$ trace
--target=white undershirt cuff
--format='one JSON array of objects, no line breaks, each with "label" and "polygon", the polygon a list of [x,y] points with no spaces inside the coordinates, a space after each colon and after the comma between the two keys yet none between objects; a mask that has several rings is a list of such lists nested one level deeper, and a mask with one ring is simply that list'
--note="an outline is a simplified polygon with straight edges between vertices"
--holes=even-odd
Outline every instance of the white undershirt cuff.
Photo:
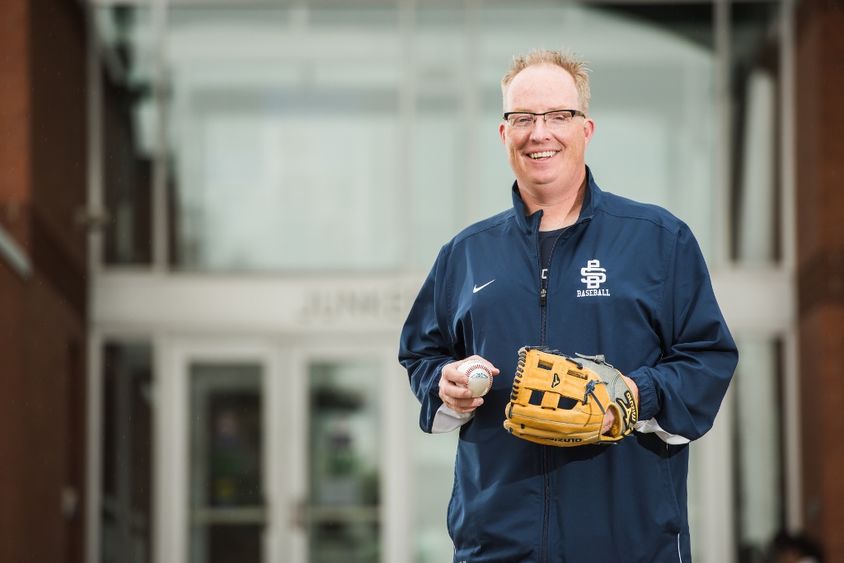
[{"label": "white undershirt cuff", "polygon": [[459,413],[453,410],[444,404],[439,407],[434,419],[431,431],[433,434],[450,432],[459,428],[474,417],[474,413]]},{"label": "white undershirt cuff", "polygon": [[652,419],[638,421],[634,427],[635,431],[642,433],[654,433],[667,444],[672,445],[682,445],[690,443],[691,440],[680,435],[672,434],[666,431],[659,425],[655,419],[651,418]]}]

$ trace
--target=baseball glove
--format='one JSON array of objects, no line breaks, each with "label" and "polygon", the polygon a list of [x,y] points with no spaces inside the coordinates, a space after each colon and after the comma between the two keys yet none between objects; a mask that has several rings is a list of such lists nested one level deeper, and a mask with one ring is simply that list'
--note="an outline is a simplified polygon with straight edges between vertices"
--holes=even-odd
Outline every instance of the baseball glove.
[{"label": "baseball glove", "polygon": [[[541,444],[562,447],[567,447],[598,443],[613,443],[630,434],[638,418],[638,406],[631,391],[619,371],[605,361],[603,356],[584,356],[579,354],[572,358],[542,348],[524,347],[519,350],[519,360],[509,402],[505,409],[504,427],[512,434],[520,438]],[[615,420],[609,432],[602,434],[603,418],[608,408],[615,412]]]}]

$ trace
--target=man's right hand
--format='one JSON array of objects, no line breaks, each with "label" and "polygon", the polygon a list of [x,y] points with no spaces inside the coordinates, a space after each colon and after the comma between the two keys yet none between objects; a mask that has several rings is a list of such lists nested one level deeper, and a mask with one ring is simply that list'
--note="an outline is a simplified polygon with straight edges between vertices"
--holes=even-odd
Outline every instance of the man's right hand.
[{"label": "man's right hand", "polygon": [[447,364],[442,368],[438,394],[444,404],[457,413],[470,413],[483,404],[483,397],[473,397],[467,386],[468,382],[468,375],[458,371],[458,367],[465,362],[472,361],[482,363],[488,367],[493,376],[497,376],[501,372],[489,362],[477,354],[464,359]]}]

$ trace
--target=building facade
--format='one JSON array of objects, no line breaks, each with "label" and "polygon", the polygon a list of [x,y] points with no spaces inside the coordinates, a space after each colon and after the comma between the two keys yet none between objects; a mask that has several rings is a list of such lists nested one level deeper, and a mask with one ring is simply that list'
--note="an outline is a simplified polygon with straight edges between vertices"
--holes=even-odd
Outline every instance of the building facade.
[{"label": "building facade", "polygon": [[513,54],[538,47],[575,49],[591,63],[596,132],[587,159],[602,188],[664,206],[688,222],[702,243],[720,303],[743,353],[735,380],[712,432],[693,445],[689,492],[695,561],[760,562],[778,530],[809,531],[833,561],[843,556],[835,439],[844,384],[834,369],[844,337],[842,298],[842,152],[836,94],[842,83],[842,7],[832,1],[568,2],[417,2],[409,0],[250,2],[155,0],[11,0],[2,9],[0,105],[0,163],[4,172],[0,218],[2,337],[9,378],[1,446],[12,463],[13,486],[1,488],[0,559],[12,561],[140,561],[439,562],[451,557],[445,522],[456,435],[424,436],[415,423],[419,411],[395,358],[400,324],[440,244],[461,227],[508,206],[511,177],[496,131],[502,109],[498,82]]}]

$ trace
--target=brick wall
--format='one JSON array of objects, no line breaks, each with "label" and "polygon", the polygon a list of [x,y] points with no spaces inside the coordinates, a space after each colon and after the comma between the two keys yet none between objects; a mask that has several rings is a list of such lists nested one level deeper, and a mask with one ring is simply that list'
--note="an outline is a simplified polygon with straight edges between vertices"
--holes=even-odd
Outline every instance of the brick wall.
[{"label": "brick wall", "polygon": [[844,424],[844,263],[844,108],[841,101],[844,83],[844,2],[829,0],[805,0],[798,4],[796,59],[796,121],[798,265],[800,373],[801,389],[810,390],[801,396],[802,455],[804,508],[804,524],[808,533],[824,545],[827,561],[844,561],[844,481],[840,478],[844,463],[844,449],[840,445]]},{"label": "brick wall", "polygon": [[0,401],[0,458],[4,462],[0,484],[0,562],[81,563],[84,538],[82,504],[74,510],[62,510],[63,493],[73,490],[79,499],[84,498],[86,301],[86,237],[75,221],[76,211],[85,204],[87,183],[85,37],[82,3],[59,0],[3,0],[0,4],[0,132],[0,224],[29,258],[31,273],[21,273],[0,257],[0,355],[3,359]]}]

